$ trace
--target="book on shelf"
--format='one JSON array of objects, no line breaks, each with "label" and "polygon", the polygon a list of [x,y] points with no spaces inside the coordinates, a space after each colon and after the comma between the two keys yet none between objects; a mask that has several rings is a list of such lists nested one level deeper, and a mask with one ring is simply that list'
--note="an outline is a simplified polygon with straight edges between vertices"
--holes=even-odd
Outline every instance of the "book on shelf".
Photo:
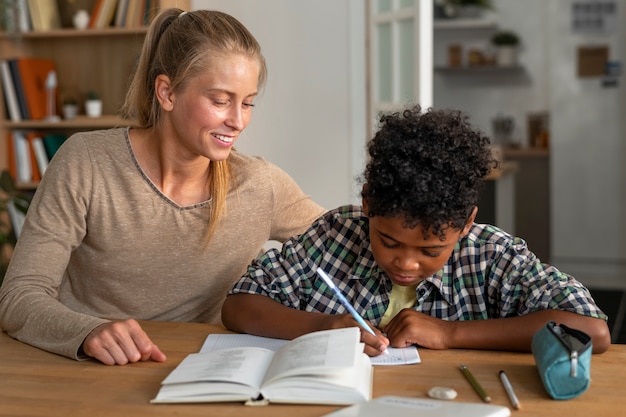
[{"label": "book on shelf", "polygon": [[28,8],[28,4],[27,0],[4,0],[0,2],[0,30],[9,33],[14,33],[18,32],[21,33],[30,31],[32,29],[30,15]]},{"label": "book on shelf", "polygon": [[27,143],[28,151],[28,155],[30,162],[31,171],[31,175],[30,182],[39,182],[42,176],[35,152],[33,141],[37,135],[36,133],[32,132],[25,132],[25,138]]},{"label": "book on shelf", "polygon": [[6,141],[7,147],[7,151],[8,167],[9,173],[13,179],[13,180],[17,179],[17,165],[16,156],[15,141],[13,137],[13,133],[11,131],[7,131],[7,137]]},{"label": "book on shelf", "polygon": [[89,23],[89,27],[99,29],[106,28],[110,26],[114,18],[117,5],[117,0],[98,0],[94,7],[91,18]]},{"label": "book on shelf", "polygon": [[257,347],[240,347],[189,354],[162,382],[161,388],[151,403],[243,402],[247,404],[288,403],[348,405],[371,399],[373,376],[371,361],[363,351],[364,347],[360,340],[360,330],[356,327],[313,332],[292,340],[276,351]]},{"label": "book on shelf", "polygon": [[129,1],[126,16],[125,23],[124,27],[129,28],[134,28],[139,27],[143,25],[143,20],[144,0],[135,0],[133,1]]},{"label": "book on shelf", "polygon": [[21,121],[22,118],[16,91],[8,60],[2,60],[0,63],[0,69],[2,80],[3,94],[4,94],[6,110],[7,110],[7,115],[11,121]]},{"label": "book on shelf", "polygon": [[40,132],[31,131],[26,133],[26,138],[29,145],[29,152],[33,174],[32,175],[32,181],[37,182],[41,180],[47,168],[49,161],[43,142]]},{"label": "book on shelf", "polygon": [[16,130],[11,132],[11,140],[13,145],[15,173],[15,179],[17,183],[28,183],[33,180],[33,176],[30,152],[28,141],[24,132]]},{"label": "book on shelf", "polygon": [[60,134],[47,134],[43,135],[42,139],[47,156],[49,161],[50,161],[61,146],[67,138],[67,136]]},{"label": "book on shelf", "polygon": [[31,118],[21,78],[21,74],[17,63],[17,59],[9,59],[8,61],[9,67],[13,82],[13,84],[16,95],[22,121],[23,120],[27,120]]},{"label": "book on shelf", "polygon": [[125,27],[125,22],[128,8],[128,4],[129,0],[119,0],[118,3],[115,14],[114,24],[116,27],[121,28]]},{"label": "book on shelf", "polygon": [[[22,57],[15,60],[20,82],[20,88],[23,93],[23,98],[25,102],[26,110],[29,116],[25,119],[39,120],[44,119],[48,116],[47,103],[48,98],[47,93],[46,84],[49,73],[56,70],[55,62],[51,59],[34,57]],[[57,89],[52,90],[55,95],[54,100],[57,101]]]},{"label": "book on shelf", "polygon": [[46,31],[61,28],[61,21],[59,9],[56,0],[28,0],[28,7],[30,14],[32,26],[34,31]]},{"label": "book on shelf", "polygon": [[[205,352],[236,347],[259,347],[273,350],[277,350],[289,342],[288,340],[282,339],[264,337],[246,334],[209,334],[199,352]],[[370,358],[372,365],[399,365],[416,364],[422,362],[416,346],[412,345],[404,348],[398,348],[388,347],[387,353],[376,356]]]}]

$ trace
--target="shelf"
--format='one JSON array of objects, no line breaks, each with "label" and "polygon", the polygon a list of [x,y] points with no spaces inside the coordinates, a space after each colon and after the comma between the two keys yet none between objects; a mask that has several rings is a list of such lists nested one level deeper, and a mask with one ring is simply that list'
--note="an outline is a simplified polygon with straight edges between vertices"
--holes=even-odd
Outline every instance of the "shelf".
[{"label": "shelf", "polygon": [[516,74],[524,71],[524,67],[518,65],[514,66],[505,66],[485,65],[483,66],[461,67],[449,67],[439,66],[434,68],[435,71],[444,75],[482,75],[505,74]]},{"label": "shelf", "polygon": [[119,126],[126,126],[133,125],[132,121],[124,119],[115,115],[104,115],[100,117],[77,116],[74,120],[63,120],[56,122],[52,122],[44,120],[29,120],[17,122],[5,121],[2,122],[3,127],[9,129],[18,129],[67,130],[80,129],[103,128],[109,128]]},{"label": "shelf", "polygon": [[105,37],[116,36],[125,36],[137,34],[145,35],[147,31],[147,27],[143,26],[142,27],[128,28],[119,28],[89,29],[81,30],[68,28],[64,29],[58,29],[46,31],[36,31],[9,33],[7,32],[0,32],[0,40],[26,39],[33,40],[39,39],[48,40],[55,38],[63,38],[74,37],[72,38],[107,36]]},{"label": "shelf", "polygon": [[531,147],[519,148],[507,147],[503,149],[503,153],[504,157],[508,159],[537,158],[549,158],[550,152],[548,148]]},{"label": "shelf", "polygon": [[450,29],[454,30],[459,29],[497,29],[497,24],[495,18],[460,18],[458,19],[435,19],[433,28],[436,30],[442,29],[443,30]]}]

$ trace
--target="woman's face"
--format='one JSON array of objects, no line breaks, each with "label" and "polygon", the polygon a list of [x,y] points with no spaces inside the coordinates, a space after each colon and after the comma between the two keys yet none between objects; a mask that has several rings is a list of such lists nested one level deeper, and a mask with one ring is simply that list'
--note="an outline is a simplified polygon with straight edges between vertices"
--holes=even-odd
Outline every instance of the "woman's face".
[{"label": "woman's face", "polygon": [[225,160],[240,134],[247,126],[250,121],[254,100],[257,95],[257,87],[259,75],[259,65],[256,60],[237,54],[231,54],[219,59],[203,74],[189,80],[181,90],[171,94],[171,108],[163,110],[169,111],[169,117],[179,143],[179,148],[182,154],[190,158],[201,156],[213,161]]}]

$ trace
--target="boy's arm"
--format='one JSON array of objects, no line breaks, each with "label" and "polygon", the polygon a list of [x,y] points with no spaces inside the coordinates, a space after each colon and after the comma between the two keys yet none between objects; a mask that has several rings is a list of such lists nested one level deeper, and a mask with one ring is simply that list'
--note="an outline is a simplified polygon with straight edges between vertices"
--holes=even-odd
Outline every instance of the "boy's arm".
[{"label": "boy's arm", "polygon": [[[263,295],[239,293],[227,296],[222,309],[222,322],[229,330],[261,336],[285,339],[291,339],[314,331],[339,328],[358,327],[357,322],[348,314],[325,314],[317,312],[308,312],[288,307]],[[371,356],[378,355],[386,349],[389,341],[377,331],[378,338],[363,330],[361,330],[361,341],[366,344],[365,353]]]},{"label": "boy's arm", "polygon": [[521,351],[530,352],[533,335],[549,321],[554,321],[558,324],[563,324],[583,331],[592,337],[593,353],[601,353],[607,350],[611,342],[609,329],[605,320],[560,310],[543,310],[516,317],[481,320],[453,321],[448,321],[432,317],[409,309],[404,309],[383,329],[391,342],[391,346],[400,347],[416,344],[427,348],[438,349],[458,348]]}]

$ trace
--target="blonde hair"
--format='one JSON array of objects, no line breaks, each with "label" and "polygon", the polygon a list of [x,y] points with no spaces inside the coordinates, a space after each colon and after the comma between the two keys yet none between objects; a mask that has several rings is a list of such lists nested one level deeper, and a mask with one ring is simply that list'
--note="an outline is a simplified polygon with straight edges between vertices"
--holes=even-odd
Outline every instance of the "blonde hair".
[{"label": "blonde hair", "polygon": [[[267,77],[267,67],[258,42],[245,26],[232,16],[219,11],[199,10],[185,12],[176,8],[168,8],[159,13],[150,24],[134,74],[122,108],[122,116],[134,120],[140,127],[147,128],[156,126],[161,116],[161,109],[155,93],[155,80],[161,73],[170,79],[172,91],[177,91],[184,87],[188,80],[207,71],[214,60],[230,54],[241,54],[257,61],[259,65],[259,88],[263,86]],[[230,171],[228,160],[212,161],[209,165],[209,190],[211,202],[208,221],[207,242],[212,238],[225,208],[225,203],[230,181]]]}]

